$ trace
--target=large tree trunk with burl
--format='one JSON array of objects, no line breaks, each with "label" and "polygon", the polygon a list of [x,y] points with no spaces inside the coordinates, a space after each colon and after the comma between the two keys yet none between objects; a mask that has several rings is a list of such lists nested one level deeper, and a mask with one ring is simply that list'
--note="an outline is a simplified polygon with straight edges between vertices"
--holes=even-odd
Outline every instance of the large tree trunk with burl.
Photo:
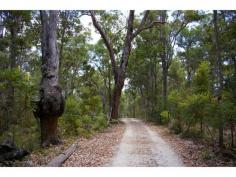
[{"label": "large tree trunk with burl", "polygon": [[41,142],[42,146],[48,146],[51,144],[55,145],[60,143],[60,141],[57,132],[57,128],[58,118],[63,114],[64,110],[64,98],[62,94],[62,91],[58,84],[58,80],[59,60],[57,46],[56,30],[57,22],[57,11],[40,11],[42,27],[41,41],[42,49],[42,67],[41,65],[42,78],[40,86],[40,99],[38,103],[37,102],[37,107],[34,113],[36,117],[40,118],[41,138]]}]

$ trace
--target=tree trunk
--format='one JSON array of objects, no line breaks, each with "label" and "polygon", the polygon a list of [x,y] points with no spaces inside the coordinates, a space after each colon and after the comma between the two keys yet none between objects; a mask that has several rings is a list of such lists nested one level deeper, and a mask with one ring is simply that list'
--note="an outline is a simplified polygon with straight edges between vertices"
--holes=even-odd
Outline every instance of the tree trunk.
[{"label": "tree trunk", "polygon": [[232,122],[230,126],[231,128],[231,146],[233,149],[234,145],[234,124]]},{"label": "tree trunk", "polygon": [[43,146],[48,146],[50,144],[56,145],[57,144],[60,142],[59,138],[57,134],[57,129],[58,117],[54,117],[56,118],[44,118],[40,119],[41,136],[41,141]]},{"label": "tree trunk", "polygon": [[222,148],[224,144],[223,135],[223,133],[224,129],[223,131],[223,126],[220,122],[219,129],[219,146]]},{"label": "tree trunk", "polygon": [[109,117],[111,117],[112,103],[112,97],[111,84],[112,86],[111,81],[111,71],[109,67],[108,83],[108,90],[109,104],[109,108],[108,113],[109,111]]},{"label": "tree trunk", "polygon": [[125,40],[123,48],[122,56],[120,61],[120,65],[121,66],[117,67],[115,57],[116,59],[115,54],[111,41],[102,28],[96,19],[94,11],[89,11],[92,19],[93,24],[100,34],[103,39],[104,43],[108,50],[110,59],[111,61],[112,69],[114,77],[115,84],[113,92],[113,95],[111,115],[110,119],[116,119],[118,118],[118,114],[120,101],[121,94],[124,83],[125,78],[125,74],[128,63],[128,59],[131,51],[131,44],[133,39],[141,32],[146,29],[151,28],[154,24],[155,23],[151,23],[146,27],[144,26],[146,22],[149,12],[150,11],[146,11],[142,20],[139,26],[135,32],[134,31],[134,10],[130,10],[129,15],[127,22],[127,28]]},{"label": "tree trunk", "polygon": [[[163,110],[167,110],[167,83],[168,67],[168,59],[167,52],[169,52],[165,49],[167,49],[167,37],[165,33],[165,29],[161,29],[160,31],[160,35],[162,46],[162,50],[160,56],[161,56],[162,68],[162,87]],[[161,12],[161,21],[164,23],[166,20],[167,16],[167,12],[164,10],[162,11]]]},{"label": "tree trunk", "polygon": [[120,100],[122,90],[124,83],[124,79],[120,78],[120,76],[117,77],[118,81],[115,82],[115,84],[113,94],[112,105],[111,116],[111,120],[118,119],[119,114],[119,110]]},{"label": "tree trunk", "polygon": [[4,36],[4,22],[2,17],[0,17],[0,38],[3,38]]},{"label": "tree trunk", "polygon": [[[9,69],[12,70],[16,68],[17,52],[17,46],[16,42],[17,34],[17,27],[16,25],[12,25],[18,23],[18,19],[13,14],[11,20],[12,26],[11,24],[9,28],[10,32],[10,58]],[[8,92],[6,105],[7,109],[7,119],[5,128],[8,129],[10,125],[11,124],[15,121],[14,118],[13,112],[14,108],[14,99],[15,89],[11,80],[9,80],[8,83]]]},{"label": "tree trunk", "polygon": [[42,27],[41,41],[42,49],[42,67],[41,65],[42,78],[40,86],[40,99],[38,103],[37,102],[37,107],[34,113],[36,117],[40,119],[41,135],[41,142],[42,146],[48,146],[52,143],[54,145],[60,143],[59,138],[57,134],[57,125],[58,119],[64,111],[64,99],[61,89],[58,85],[58,80],[59,60],[57,46],[56,30],[57,24],[57,11],[40,11]]},{"label": "tree trunk", "polygon": [[102,102],[102,107],[104,115],[106,115],[106,107],[107,103],[106,90],[105,91],[106,87],[106,79],[102,80],[104,81],[104,88],[102,89],[100,88],[99,90]]},{"label": "tree trunk", "polygon": [[[214,10],[213,13],[214,32],[215,42],[215,52],[217,61],[217,65],[218,69],[217,74],[219,82],[219,88],[218,99],[220,105],[221,99],[221,98],[223,87],[223,81],[222,66],[221,55],[221,51],[219,41],[219,34],[218,21],[218,17],[217,10]],[[222,149],[223,145],[223,126],[222,115],[218,115],[220,116],[219,131],[219,145]]]},{"label": "tree trunk", "polygon": [[186,52],[186,61],[185,59],[186,64],[187,78],[187,87],[190,88],[191,84],[191,76],[192,78],[191,73],[191,66],[190,62],[191,64],[190,49],[192,45],[192,42],[190,42],[187,47]]},{"label": "tree trunk", "polygon": [[163,98],[163,110],[167,110],[167,75],[168,71],[167,71],[166,67],[163,67],[163,73],[162,71],[163,75],[162,78],[163,76],[163,89],[162,87],[163,91],[162,93],[163,95],[162,94]]}]

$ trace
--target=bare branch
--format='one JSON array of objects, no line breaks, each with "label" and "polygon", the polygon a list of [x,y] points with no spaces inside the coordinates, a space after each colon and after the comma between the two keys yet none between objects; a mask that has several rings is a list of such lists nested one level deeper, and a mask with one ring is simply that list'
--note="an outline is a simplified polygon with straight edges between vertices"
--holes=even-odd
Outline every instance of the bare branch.
[{"label": "bare branch", "polygon": [[159,24],[163,24],[166,22],[154,21],[145,26],[146,20],[147,22],[147,18],[148,16],[150,11],[148,10],[146,11],[145,12],[145,13],[137,30],[133,33],[132,38],[132,39],[134,38],[140,33],[144,30],[151,28],[156,25]]},{"label": "bare branch", "polygon": [[175,33],[174,38],[176,38],[183,29],[187,26],[189,22],[183,22],[180,27],[178,31]]},{"label": "bare branch", "polygon": [[97,29],[101,36],[104,42],[106,47],[107,47],[111,61],[113,72],[115,76],[116,79],[117,75],[117,68],[115,60],[115,54],[111,43],[108,37],[102,29],[102,28],[98,22],[95,16],[94,11],[91,10],[89,11],[91,16],[94,27]]}]

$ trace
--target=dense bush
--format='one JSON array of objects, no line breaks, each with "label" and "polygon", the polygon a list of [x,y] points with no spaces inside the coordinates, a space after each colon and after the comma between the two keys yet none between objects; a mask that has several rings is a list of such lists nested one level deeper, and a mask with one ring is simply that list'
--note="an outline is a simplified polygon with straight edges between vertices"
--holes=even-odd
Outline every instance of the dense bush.
[{"label": "dense bush", "polygon": [[[37,88],[33,77],[29,73],[24,71],[18,67],[14,69],[10,70],[6,69],[5,70],[1,70],[0,75],[0,100],[1,98],[0,107],[0,131],[1,135],[0,138],[0,142],[7,139],[13,141],[17,146],[25,148],[26,150],[31,151],[36,148],[39,144],[39,129],[38,124],[36,120],[33,115],[33,108],[32,101],[36,92]],[[14,97],[10,97],[9,93],[8,91],[10,87],[14,88]]]},{"label": "dense bush", "polygon": [[171,121],[169,126],[170,130],[176,134],[178,134],[182,132],[182,126],[180,121],[175,119]]},{"label": "dense bush", "polygon": [[[231,144],[233,145],[234,124],[236,120],[236,106],[235,99],[230,91],[224,91],[220,98],[213,94],[210,90],[210,82],[209,73],[210,75],[209,63],[204,61],[200,63],[198,68],[193,78],[192,88],[174,89],[168,94],[168,99],[170,118],[170,122],[169,126],[171,130],[175,133],[181,133],[181,136],[187,138],[201,138],[203,137],[213,139],[211,140],[216,141],[216,137],[219,136],[218,130],[220,126],[231,131]],[[162,117],[165,117],[165,110],[162,114]]]},{"label": "dense bush", "polygon": [[162,111],[160,115],[161,117],[162,122],[163,124],[167,124],[169,121],[169,112],[167,111]]},{"label": "dense bush", "polygon": [[205,108],[208,102],[209,98],[209,96],[208,95],[200,94],[193,94],[188,96],[180,102],[181,107],[182,111],[182,117],[184,121],[187,126],[187,131],[188,133],[189,129],[197,124],[200,124],[201,133],[203,131],[203,127],[204,119],[206,114],[205,112]]},{"label": "dense bush", "polygon": [[[102,113],[102,109],[97,105],[91,103],[91,104],[86,105],[82,106],[84,100],[88,103],[97,99],[98,98],[87,97],[87,100],[84,99],[80,101],[75,98],[74,96],[71,96],[67,98],[65,112],[60,120],[60,132],[64,135],[76,136],[80,136],[88,138],[95,132],[93,131],[101,131],[108,126],[108,122],[106,116]],[[97,114],[91,114],[90,110],[97,110]]]}]

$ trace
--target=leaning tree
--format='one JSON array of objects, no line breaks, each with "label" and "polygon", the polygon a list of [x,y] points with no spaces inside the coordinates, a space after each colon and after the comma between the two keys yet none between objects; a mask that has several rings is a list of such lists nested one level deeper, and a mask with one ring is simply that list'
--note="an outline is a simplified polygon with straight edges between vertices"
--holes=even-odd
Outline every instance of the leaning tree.
[{"label": "leaning tree", "polygon": [[41,136],[41,142],[42,146],[48,146],[51,144],[55,145],[60,143],[60,141],[57,133],[57,129],[58,119],[64,111],[64,98],[62,94],[62,91],[58,84],[59,66],[59,59],[57,45],[57,37],[56,35],[57,31],[57,27],[58,11],[40,11],[41,23],[42,28],[41,31],[41,38],[42,58],[42,62],[41,69],[42,77],[40,85],[39,98],[34,114],[40,120]]},{"label": "leaning tree", "polygon": [[134,10],[130,10],[129,15],[127,21],[126,33],[123,46],[122,49],[122,53],[121,57],[119,61],[119,67],[117,64],[117,60],[114,50],[113,46],[112,41],[105,32],[101,25],[100,24],[97,19],[94,11],[90,11],[90,13],[92,20],[94,26],[100,34],[102,38],[109,53],[110,60],[111,62],[114,79],[114,83],[115,83],[113,92],[111,114],[110,119],[117,119],[118,115],[120,100],[121,95],[124,84],[126,70],[128,63],[129,56],[132,48],[132,42],[135,38],[137,36],[144,30],[152,27],[156,24],[161,23],[156,21],[148,22],[148,19],[149,11],[145,11],[144,15],[140,23],[137,28],[135,28],[134,23]]}]

